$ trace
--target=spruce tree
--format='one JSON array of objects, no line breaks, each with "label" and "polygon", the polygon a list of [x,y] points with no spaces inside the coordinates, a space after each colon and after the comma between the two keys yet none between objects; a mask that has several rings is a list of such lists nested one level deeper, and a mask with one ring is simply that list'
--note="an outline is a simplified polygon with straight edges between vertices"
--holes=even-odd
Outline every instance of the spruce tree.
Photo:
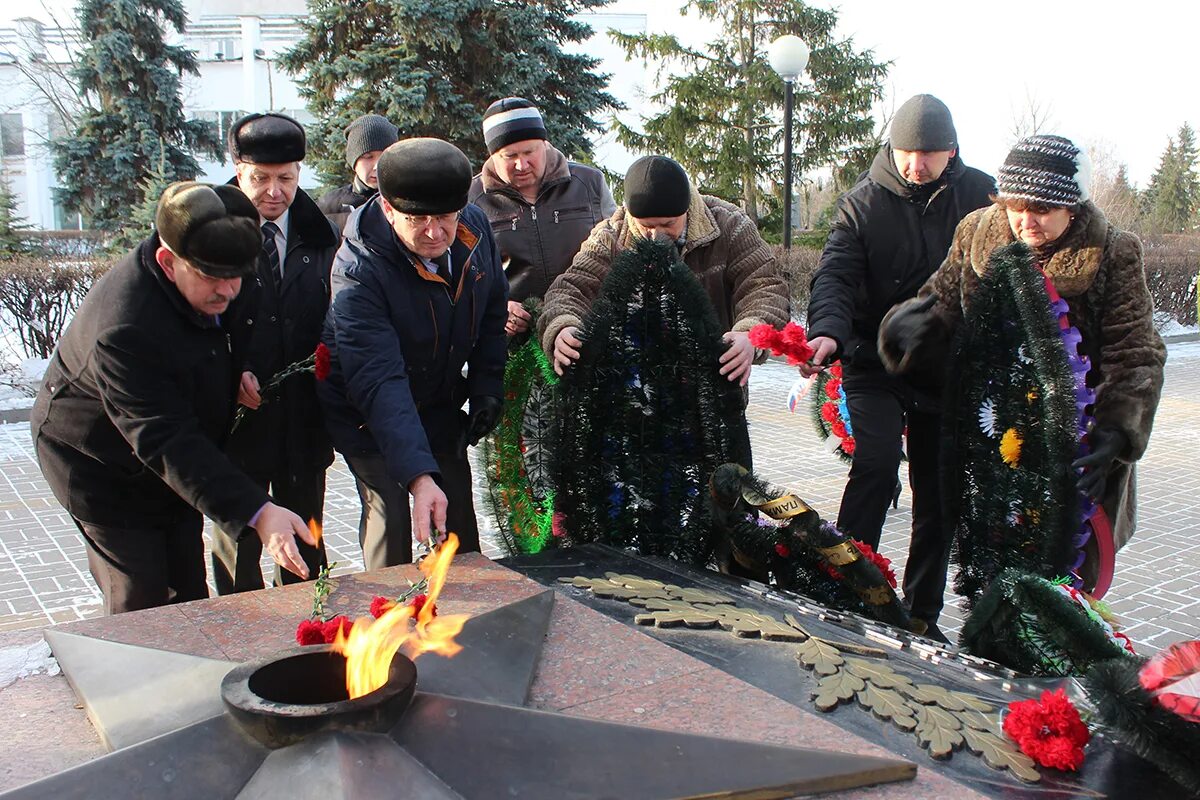
[{"label": "spruce tree", "polygon": [[0,260],[9,260],[28,252],[30,248],[28,238],[31,227],[25,220],[18,215],[16,198],[6,179],[0,178]]},{"label": "spruce tree", "polygon": [[666,110],[643,121],[644,133],[618,123],[617,139],[635,151],[669,154],[683,165],[703,191],[743,205],[748,214],[757,221],[768,212],[759,206],[771,204],[760,192],[767,184],[782,182],[782,112],[786,88],[767,62],[767,48],[775,38],[788,33],[800,36],[812,51],[805,78],[794,86],[794,168],[797,176],[821,167],[838,165],[855,157],[855,147],[871,139],[875,127],[870,110],[881,95],[889,64],[876,62],[871,51],[857,51],[851,41],[835,39],[836,12],[811,7],[798,0],[688,0],[680,10],[721,24],[721,36],[699,49],[688,48],[672,35],[611,33],[628,56],[656,61],[660,75],[673,71],[652,99]]},{"label": "spruce tree", "polygon": [[1143,198],[1143,210],[1152,231],[1164,233],[1178,233],[1189,229],[1200,206],[1200,175],[1197,171],[1198,150],[1194,131],[1185,123],[1174,138],[1170,139]]},{"label": "spruce tree", "polygon": [[78,116],[74,130],[53,143],[61,200],[68,209],[82,211],[91,226],[114,231],[145,198],[145,184],[154,165],[163,163],[168,181],[193,178],[200,169],[193,154],[201,152],[219,160],[223,155],[213,124],[185,118],[180,90],[182,74],[199,74],[194,52],[166,41],[168,28],[181,35],[187,22],[181,0],[80,0],[78,10],[81,38],[87,42],[72,73],[88,107]]},{"label": "spruce tree", "polygon": [[520,3],[483,0],[310,0],[301,40],[279,60],[296,79],[316,123],[310,129],[308,162],[314,163],[326,186],[348,182],[351,170],[344,162],[344,128],[364,113],[380,113],[398,126],[402,137],[435,136],[453,142],[478,166],[487,156],[480,125],[483,112],[495,99],[516,95],[536,103],[542,111],[552,143],[569,156],[590,156],[589,135],[603,129],[594,114],[621,105],[605,90],[608,76],[595,71],[599,58],[564,51],[564,46],[585,41],[591,34],[590,27],[572,19],[572,15],[608,4],[609,0],[528,0]]}]

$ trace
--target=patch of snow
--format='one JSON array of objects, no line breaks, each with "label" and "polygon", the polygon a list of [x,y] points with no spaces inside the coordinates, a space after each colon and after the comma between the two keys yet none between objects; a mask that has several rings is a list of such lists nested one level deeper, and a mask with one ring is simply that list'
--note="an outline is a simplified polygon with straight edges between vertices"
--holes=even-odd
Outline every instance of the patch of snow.
[{"label": "patch of snow", "polygon": [[18,646],[0,649],[0,690],[17,680],[38,674],[54,676],[60,674],[60,668],[48,645],[43,639],[30,645]]},{"label": "patch of snow", "polygon": [[1167,345],[1168,357],[1168,364],[1183,359],[1191,359],[1200,358],[1200,341],[1190,341],[1188,342],[1178,342]]}]

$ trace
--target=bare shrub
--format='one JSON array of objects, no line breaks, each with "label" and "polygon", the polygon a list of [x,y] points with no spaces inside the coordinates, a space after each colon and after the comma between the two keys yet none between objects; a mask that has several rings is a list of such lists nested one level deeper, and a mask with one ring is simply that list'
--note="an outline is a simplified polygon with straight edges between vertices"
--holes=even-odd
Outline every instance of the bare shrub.
[{"label": "bare shrub", "polygon": [[1157,314],[1164,324],[1169,319],[1183,326],[1197,326],[1197,271],[1200,266],[1200,236],[1163,234],[1142,237],[1146,276]]},{"label": "bare shrub", "polygon": [[5,329],[18,338],[22,356],[26,358],[49,358],[72,316],[95,281],[111,264],[106,260],[64,261],[36,254],[0,262],[0,318]]},{"label": "bare shrub", "polygon": [[773,247],[777,261],[788,285],[791,302],[791,311],[793,319],[800,319],[806,314],[810,293],[810,283],[818,265],[821,252],[821,246],[814,247],[807,243],[797,243],[787,252],[781,246]]}]

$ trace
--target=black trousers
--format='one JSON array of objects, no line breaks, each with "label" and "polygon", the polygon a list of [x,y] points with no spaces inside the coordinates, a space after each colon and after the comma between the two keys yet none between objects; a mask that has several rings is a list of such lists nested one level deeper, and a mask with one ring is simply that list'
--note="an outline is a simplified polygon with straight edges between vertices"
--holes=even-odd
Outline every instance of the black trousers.
[{"label": "black trousers", "polygon": [[[382,455],[346,455],[345,459],[355,478],[362,505],[359,530],[365,569],[371,570],[412,562],[412,521],[409,490],[390,478]],[[480,551],[479,536],[473,501],[470,467],[465,450],[459,452],[433,453],[442,476],[436,481],[447,497],[447,530],[456,534],[460,542],[458,552],[476,552]]]},{"label": "black trousers", "polygon": [[[219,595],[264,589],[264,580],[261,566],[262,544],[256,532],[248,528],[241,532],[225,531],[214,524],[212,532],[212,562],[214,582]],[[323,509],[327,471],[322,467],[319,471],[298,474],[276,480],[268,475],[248,473],[255,482],[270,493],[275,503],[294,512],[305,521],[314,520],[323,524]],[[315,579],[321,568],[328,564],[323,539],[315,548],[297,538],[296,543],[300,553],[309,570],[309,580]],[[276,586],[303,582],[301,577],[275,564],[273,581]]]},{"label": "black trousers", "polygon": [[913,496],[913,526],[903,585],[904,597],[912,615],[934,624],[943,607],[950,548],[949,532],[943,526],[939,476],[940,415],[935,404],[925,399],[904,382],[879,370],[859,370],[846,366],[843,382],[856,448],[838,516],[838,527],[845,533],[878,549],[887,509],[893,497],[902,453],[902,437],[907,426],[909,480]]},{"label": "black trousers", "polygon": [[203,550],[203,519],[199,512],[186,507],[172,520],[159,525],[133,528],[98,526],[73,518],[85,541],[90,571],[104,596],[105,614],[114,614],[200,599],[208,597]]}]

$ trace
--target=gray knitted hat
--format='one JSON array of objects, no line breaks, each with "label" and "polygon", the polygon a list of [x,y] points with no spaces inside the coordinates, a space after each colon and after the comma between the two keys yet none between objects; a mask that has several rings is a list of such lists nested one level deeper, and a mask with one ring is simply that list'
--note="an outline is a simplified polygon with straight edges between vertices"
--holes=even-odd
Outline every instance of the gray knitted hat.
[{"label": "gray knitted hat", "polygon": [[345,131],[346,139],[346,163],[353,170],[358,159],[366,153],[374,151],[382,151],[399,140],[399,133],[397,127],[384,117],[376,114],[366,114],[356,119],[348,125]]},{"label": "gray knitted hat", "polygon": [[892,121],[889,140],[892,147],[899,150],[932,152],[953,150],[957,148],[957,135],[949,109],[940,99],[928,94],[919,94],[909,99],[900,107]]},{"label": "gray knitted hat", "polygon": [[997,174],[998,200],[1017,200],[1057,207],[1070,207],[1086,201],[1090,196],[1091,164],[1086,152],[1064,137],[1053,135],[1034,135],[1023,139],[1011,150]]}]

